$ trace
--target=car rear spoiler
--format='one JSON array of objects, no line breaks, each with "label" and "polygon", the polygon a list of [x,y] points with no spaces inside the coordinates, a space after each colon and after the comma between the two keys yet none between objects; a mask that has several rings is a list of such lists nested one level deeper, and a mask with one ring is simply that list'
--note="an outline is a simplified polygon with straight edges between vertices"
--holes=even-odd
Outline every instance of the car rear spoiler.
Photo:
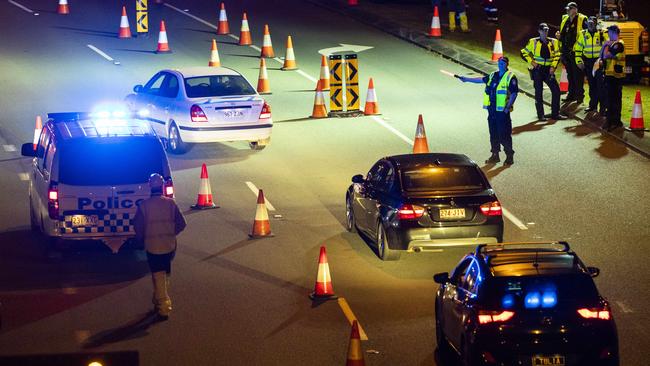
[{"label": "car rear spoiler", "polygon": [[503,243],[483,244],[479,244],[476,248],[475,253],[476,255],[490,251],[497,251],[509,249],[515,249],[515,247],[523,247],[517,249],[539,249],[549,251],[571,252],[571,249],[568,242],[564,241],[547,241],[545,242],[541,241],[539,242],[509,242]]}]

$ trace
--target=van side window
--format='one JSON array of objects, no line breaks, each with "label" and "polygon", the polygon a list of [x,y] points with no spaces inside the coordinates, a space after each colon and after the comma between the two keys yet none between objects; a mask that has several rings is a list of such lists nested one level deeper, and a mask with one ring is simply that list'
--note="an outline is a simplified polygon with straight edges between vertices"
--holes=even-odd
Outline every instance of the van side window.
[{"label": "van side window", "polygon": [[48,147],[46,151],[43,163],[43,168],[51,174],[52,163],[56,152],[56,145],[53,138],[50,138],[49,146]]},{"label": "van side window", "polygon": [[45,165],[44,164],[45,153],[51,138],[51,134],[48,129],[44,127],[41,133],[38,146],[37,147],[37,151],[38,165],[40,169],[43,169]]}]

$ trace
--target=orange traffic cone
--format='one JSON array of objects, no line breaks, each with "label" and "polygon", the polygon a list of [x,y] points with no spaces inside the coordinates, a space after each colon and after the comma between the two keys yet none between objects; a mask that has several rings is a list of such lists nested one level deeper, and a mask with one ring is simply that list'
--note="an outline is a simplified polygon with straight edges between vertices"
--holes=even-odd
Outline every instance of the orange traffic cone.
[{"label": "orange traffic cone", "polygon": [[158,45],[156,53],[168,53],[172,51],[169,47],[166,30],[164,20],[161,20],[160,25],[160,29],[158,41]]},{"label": "orange traffic cone", "polygon": [[314,291],[308,296],[313,300],[320,300],[335,299],[338,297],[334,294],[326,252],[326,248],[321,245],[320,250],[317,278],[315,285]]},{"label": "orange traffic cone", "polygon": [[321,58],[320,83],[322,90],[326,91],[330,90],[330,74],[326,56],[322,55]]},{"label": "orange traffic cone", "polygon": [[220,67],[221,65],[216,41],[217,40],[213,39],[211,48],[210,57],[209,61],[208,66],[215,67]]},{"label": "orange traffic cone", "polygon": [[380,114],[376,94],[374,88],[373,78],[370,78],[369,83],[366,100],[364,111],[364,115],[376,115]]},{"label": "orange traffic cone", "polygon": [[315,95],[313,110],[311,118],[324,118],[328,117],[326,108],[325,101],[322,89],[322,84],[321,80],[318,80]]},{"label": "orange traffic cone", "polygon": [[560,82],[559,85],[561,94],[562,93],[564,93],[568,92],[568,86],[569,88],[568,81],[568,77],[566,69],[564,65],[562,67]]},{"label": "orange traffic cone", "polygon": [[270,58],[276,57],[274,55],[274,51],[273,51],[271,38],[268,25],[266,24],[265,23],[264,30],[263,39],[263,43],[261,51],[261,57]]},{"label": "orange traffic cone", "polygon": [[205,163],[203,163],[201,169],[200,181],[200,185],[196,204],[191,206],[192,209],[211,209],[220,207],[213,202],[210,183],[208,176],[207,167]]},{"label": "orange traffic cone", "polygon": [[429,37],[441,37],[441,30],[439,14],[438,8],[436,5],[434,8],[434,12],[431,23],[430,30],[428,34]]},{"label": "orange traffic cone", "polygon": [[33,148],[35,152],[37,149],[38,144],[40,135],[42,130],[42,120],[40,115],[37,115],[36,118],[35,128],[34,132],[33,143]]},{"label": "orange traffic cone", "polygon": [[274,236],[271,232],[269,219],[264,196],[263,192],[260,188],[258,195],[255,217],[253,225],[251,234],[249,234],[249,238],[261,238],[270,236]]},{"label": "orange traffic cone", "polygon": [[418,123],[417,125],[415,139],[413,147],[413,154],[422,153],[427,153],[429,152],[425,129],[423,122],[423,119],[421,113],[418,118]]},{"label": "orange traffic cone", "polygon": [[224,3],[222,2],[220,6],[219,19],[217,34],[222,35],[230,34],[229,33],[229,26],[228,22]]},{"label": "orange traffic cone", "polygon": [[242,23],[240,31],[239,44],[241,46],[247,45],[251,45],[252,43],[252,39],[249,26],[246,12],[243,13]]},{"label": "orange traffic cone", "polygon": [[648,131],[644,126],[644,121],[642,105],[641,96],[640,90],[636,90],[635,101],[633,107],[630,123],[628,130],[633,131]]},{"label": "orange traffic cone", "polygon": [[287,38],[286,47],[286,52],[284,62],[282,69],[283,70],[294,70],[298,69],[297,64],[295,58],[291,35],[290,37],[290,34]]},{"label": "orange traffic cone", "polygon": [[352,325],[347,355],[346,366],[365,366],[365,361],[362,350],[361,343],[359,328],[357,320],[353,320]]},{"label": "orange traffic cone", "polygon": [[59,0],[58,6],[57,13],[63,15],[69,14],[69,8],[67,0]]},{"label": "orange traffic cone", "polygon": [[260,58],[260,68],[258,81],[257,90],[259,94],[271,94],[271,91],[268,76],[265,59],[264,58]]},{"label": "orange traffic cone", "polygon": [[503,49],[501,37],[500,29],[497,29],[494,43],[492,57],[491,61],[498,61],[499,58],[503,57]]},{"label": "orange traffic cone", "polygon": [[123,6],[122,11],[122,13],[120,21],[120,26],[118,36],[118,38],[131,38],[132,35],[131,32],[125,6]]}]

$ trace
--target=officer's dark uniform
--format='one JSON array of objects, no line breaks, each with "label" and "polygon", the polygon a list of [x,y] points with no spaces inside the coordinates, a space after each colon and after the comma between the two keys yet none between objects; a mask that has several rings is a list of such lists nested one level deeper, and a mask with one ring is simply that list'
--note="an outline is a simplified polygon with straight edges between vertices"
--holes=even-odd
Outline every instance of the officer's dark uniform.
[{"label": "officer's dark uniform", "polygon": [[[624,70],[626,65],[625,58],[625,50],[623,42],[619,39],[606,42],[601,51],[601,59],[604,65],[605,85],[607,96],[607,103],[606,122],[601,128],[611,130],[624,126],[621,120],[622,98],[622,88],[623,80],[626,75]],[[607,28],[610,33],[610,37],[613,37],[612,33],[619,34],[620,30],[617,25],[613,25]]]},{"label": "officer's dark uniform", "polygon": [[[603,45],[608,39],[607,33],[601,30],[596,30],[592,33],[589,29],[585,29],[579,36],[574,47],[575,61],[577,65],[583,64],[585,74],[587,78],[589,87],[589,95],[590,99],[588,108],[585,110],[588,112],[597,110],[599,102],[601,114],[605,109],[605,92],[603,84],[603,77],[601,68],[594,72],[594,66],[600,56],[601,50]],[[589,21],[594,23],[597,21],[595,17],[590,17]]]},{"label": "officer's dark uniform", "polygon": [[[514,152],[512,145],[512,122],[509,109],[508,111],[502,107],[508,103],[510,95],[515,94],[519,92],[517,79],[512,72],[507,71],[501,76],[497,70],[491,74],[484,77],[482,81],[486,84],[485,93],[484,108],[488,109],[488,121],[491,149],[492,154],[498,156],[502,145],[507,156],[506,161],[507,164],[512,164]],[[507,83],[507,92],[498,88],[501,83]],[[497,94],[505,94],[505,98],[499,102],[497,100]],[[509,77],[510,81],[506,82]]]},{"label": "officer's dark uniform", "polygon": [[[574,52],[574,46],[578,36],[583,30],[587,28],[587,17],[583,14],[577,13],[572,20],[567,14],[563,16],[560,29],[560,35],[559,39],[561,46],[562,61],[566,68],[569,87],[568,94],[565,101],[577,101],[582,104],[584,96],[584,85],[583,87],[584,76],[583,72],[577,67]],[[578,9],[576,3],[572,2],[567,5],[567,9],[572,8]]]}]

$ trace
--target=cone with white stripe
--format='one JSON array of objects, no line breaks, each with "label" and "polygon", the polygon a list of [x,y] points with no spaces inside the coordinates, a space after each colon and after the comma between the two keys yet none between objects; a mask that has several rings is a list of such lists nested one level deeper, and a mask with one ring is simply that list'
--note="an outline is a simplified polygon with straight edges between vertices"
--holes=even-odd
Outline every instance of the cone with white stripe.
[{"label": "cone with white stripe", "polygon": [[118,38],[131,38],[132,36],[130,28],[125,6],[123,6],[122,11],[122,13],[120,21],[120,26],[118,36]]},{"label": "cone with white stripe", "polygon": [[251,234],[249,234],[249,237],[254,239],[272,236],[274,235],[271,232],[269,218],[264,196],[263,192],[260,188],[258,195],[255,217],[253,225]]},{"label": "cone with white stripe", "polygon": [[160,29],[157,48],[156,53],[167,53],[171,52],[168,42],[167,34],[164,20],[161,20],[160,25]]},{"label": "cone with white stripe", "polygon": [[287,71],[288,70],[294,70],[298,69],[295,57],[291,36],[290,35],[287,37],[286,48],[286,52],[284,62],[282,69],[283,70]]},{"label": "cone with white stripe", "polygon": [[221,35],[225,35],[229,34],[229,26],[227,18],[227,16],[224,3],[222,2],[220,6],[219,18],[217,34]]},{"label": "cone with white stripe", "polygon": [[191,206],[192,209],[211,209],[220,207],[213,202],[210,183],[208,176],[207,167],[205,163],[202,164],[200,179],[200,185],[196,204]]},{"label": "cone with white stripe", "polygon": [[36,118],[34,134],[33,141],[33,148],[35,152],[37,149],[38,144],[40,135],[42,130],[42,119],[40,115],[37,115]]},{"label": "cone with white stripe", "polygon": [[248,45],[252,45],[252,39],[249,26],[246,12],[244,12],[243,15],[241,28],[240,30],[239,45],[242,46]]},{"label": "cone with white stripe", "polygon": [[436,5],[434,8],[434,12],[431,23],[430,30],[428,34],[429,37],[441,37],[441,30],[439,14],[438,8]]},{"label": "cone with white stripe", "polygon": [[67,0],[59,0],[58,4],[57,13],[62,15],[66,15],[69,14],[69,8]]},{"label": "cone with white stripe", "polygon": [[271,94],[270,84],[269,82],[265,59],[260,57],[260,68],[258,81],[257,88],[257,92],[260,94]]},{"label": "cone with white stripe", "polygon": [[499,60],[499,58],[503,57],[503,50],[501,36],[500,29],[497,29],[496,32],[495,39],[491,61],[495,62]]},{"label": "cone with white stripe", "polygon": [[322,55],[321,58],[320,83],[320,85],[323,91],[329,91],[330,89],[330,74],[329,67],[327,61],[326,55]]},{"label": "cone with white stripe", "polygon": [[426,136],[425,127],[424,127],[422,115],[420,114],[418,118],[418,122],[416,130],[415,138],[413,148],[413,154],[424,153],[428,153],[429,151],[428,144]]},{"label": "cone with white stripe", "polygon": [[640,90],[636,90],[635,101],[633,107],[630,123],[628,130],[633,131],[649,131],[644,126],[644,122],[642,105],[641,96]]},{"label": "cone with white stripe", "polygon": [[365,105],[364,111],[364,115],[376,115],[380,114],[376,95],[374,87],[374,83],[372,78],[370,78]]},{"label": "cone with white stripe", "polygon": [[335,299],[338,297],[334,294],[330,272],[325,247],[321,245],[320,251],[317,277],[314,290],[309,296],[312,300],[322,300]]},{"label": "cone with white stripe", "polygon": [[325,100],[322,89],[321,85],[322,83],[320,79],[317,82],[317,88],[316,88],[314,104],[312,113],[311,118],[327,118],[328,116],[325,104]]},{"label": "cone with white stripe", "polygon": [[353,320],[351,330],[346,363],[346,366],[365,366],[365,361],[362,350],[361,344],[360,333],[358,324],[358,320]]},{"label": "cone with white stripe", "polygon": [[563,64],[562,68],[559,86],[561,91],[559,92],[564,93],[568,92],[569,85],[567,71],[566,72],[566,68]]},{"label": "cone with white stripe", "polygon": [[263,43],[261,51],[261,57],[268,58],[273,58],[275,57],[270,34],[269,27],[266,23],[264,29],[263,39]]},{"label": "cone with white stripe", "polygon": [[221,64],[217,47],[217,44],[215,39],[213,39],[211,48],[210,57],[209,61],[208,66],[213,67],[219,67],[222,65]]}]

